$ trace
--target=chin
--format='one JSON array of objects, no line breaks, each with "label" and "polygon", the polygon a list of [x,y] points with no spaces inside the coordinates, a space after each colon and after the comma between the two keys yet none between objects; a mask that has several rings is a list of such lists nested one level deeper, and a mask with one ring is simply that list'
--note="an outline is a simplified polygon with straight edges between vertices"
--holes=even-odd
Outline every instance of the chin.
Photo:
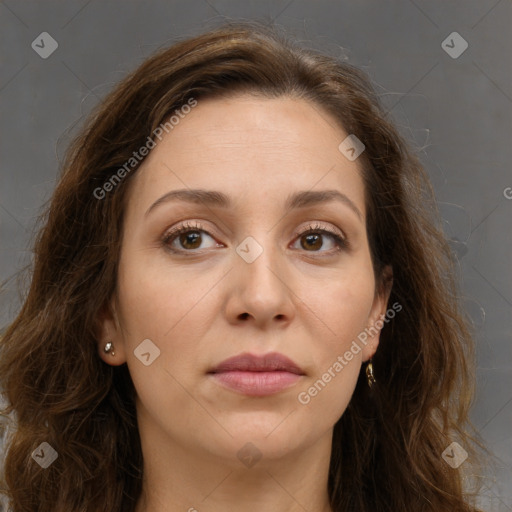
[{"label": "chin", "polygon": [[219,457],[228,454],[234,454],[238,456],[243,456],[244,449],[249,452],[254,451],[256,455],[258,451],[268,459],[278,459],[283,457],[295,450],[306,445],[314,444],[316,438],[322,436],[320,431],[316,437],[314,432],[307,430],[303,422],[299,424],[293,418],[293,413],[287,418],[287,414],[279,414],[267,415],[255,412],[254,415],[248,414],[236,421],[222,423],[232,437],[227,434],[215,439],[210,438],[210,449],[216,452]]}]

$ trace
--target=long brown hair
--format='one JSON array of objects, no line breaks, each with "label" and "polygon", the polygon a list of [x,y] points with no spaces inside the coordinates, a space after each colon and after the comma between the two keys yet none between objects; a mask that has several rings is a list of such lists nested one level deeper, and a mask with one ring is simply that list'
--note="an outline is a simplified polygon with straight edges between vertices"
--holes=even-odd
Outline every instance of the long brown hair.
[{"label": "long brown hair", "polygon": [[[366,148],[360,158],[366,190],[367,231],[378,289],[386,285],[384,267],[390,264],[394,274],[389,304],[398,302],[404,309],[384,326],[373,364],[378,382],[369,390],[363,370],[348,408],[335,425],[328,488],[333,511],[404,512],[474,511],[463,484],[463,471],[476,461],[468,420],[473,378],[472,334],[457,301],[458,292],[450,249],[441,230],[432,189],[424,169],[387,117],[367,76],[350,64],[297,45],[278,29],[253,22],[236,22],[181,41],[155,54],[124,80],[99,105],[69,149],[60,178],[35,243],[35,259],[29,292],[19,314],[1,339],[0,382],[8,404],[3,413],[15,415],[15,424],[8,438],[4,471],[6,490],[14,512],[132,512],[141,492],[143,462],[134,404],[134,388],[126,365],[115,367],[103,363],[97,353],[97,315],[115,293],[126,192],[138,166],[127,172],[100,199],[97,192],[132,156],[158,127],[189,100],[246,92],[268,97],[288,96],[305,99],[363,142]],[[43,471],[30,455],[45,441],[59,454],[51,466]],[[441,455],[456,440],[470,455],[458,469],[450,467]]]}]

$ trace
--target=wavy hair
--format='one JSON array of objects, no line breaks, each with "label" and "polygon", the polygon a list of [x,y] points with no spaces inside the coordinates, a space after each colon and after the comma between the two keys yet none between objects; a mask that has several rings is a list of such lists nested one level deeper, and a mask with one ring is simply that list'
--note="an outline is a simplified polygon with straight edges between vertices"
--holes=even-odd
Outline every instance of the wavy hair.
[{"label": "wavy hair", "polygon": [[[46,210],[36,240],[30,286],[20,312],[3,335],[0,346],[0,385],[6,399],[3,415],[15,415],[7,441],[4,468],[4,490],[13,512],[133,512],[142,490],[143,462],[134,401],[134,388],[126,364],[116,367],[105,364],[97,354],[98,315],[115,293],[126,193],[139,164],[99,201],[94,194],[147,140],[154,130],[190,99],[225,97],[242,92],[270,99],[283,96],[304,99],[363,142],[366,150],[359,158],[365,187],[366,227],[378,290],[386,286],[385,265],[393,268],[393,282],[389,303],[399,302],[404,309],[384,326],[373,364],[378,382],[369,390],[363,368],[351,401],[334,428],[328,485],[330,503],[334,512],[472,512],[476,510],[462,473],[479,460],[468,416],[473,394],[474,370],[473,336],[468,319],[460,308],[452,254],[443,233],[432,187],[417,157],[390,121],[369,78],[353,65],[299,44],[280,29],[255,22],[229,22],[200,35],[183,39],[151,56],[117,85],[94,110],[67,152],[59,181]],[[442,452],[455,440],[470,454],[468,460],[455,470],[442,459]],[[30,456],[43,441],[50,444],[59,456],[45,471]]]}]

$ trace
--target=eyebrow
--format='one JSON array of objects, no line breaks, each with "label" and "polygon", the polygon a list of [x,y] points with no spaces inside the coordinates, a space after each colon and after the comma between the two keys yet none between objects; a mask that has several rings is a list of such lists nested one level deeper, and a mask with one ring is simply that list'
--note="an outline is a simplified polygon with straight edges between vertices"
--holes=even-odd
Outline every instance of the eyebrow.
[{"label": "eyebrow", "polygon": [[[146,211],[145,216],[162,204],[174,201],[181,201],[215,207],[229,208],[233,206],[233,202],[230,197],[219,191],[213,191],[201,189],[179,189],[168,192],[155,201]],[[285,210],[292,209],[305,208],[327,202],[338,201],[349,207],[358,217],[361,221],[363,219],[361,212],[352,200],[344,194],[336,190],[324,190],[320,191],[305,191],[297,192],[288,196],[285,205]]]}]

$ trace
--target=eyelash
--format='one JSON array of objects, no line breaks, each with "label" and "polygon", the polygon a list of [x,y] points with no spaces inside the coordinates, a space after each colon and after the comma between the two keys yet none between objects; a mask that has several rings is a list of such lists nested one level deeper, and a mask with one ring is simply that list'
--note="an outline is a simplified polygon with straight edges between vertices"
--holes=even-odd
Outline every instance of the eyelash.
[{"label": "eyelash", "polygon": [[[294,233],[294,239],[311,234],[327,234],[333,238],[336,246],[335,252],[349,249],[350,245],[347,239],[341,236],[333,229],[326,226],[322,226],[318,224],[314,225],[310,224],[303,230]],[[214,238],[212,235],[199,224],[191,224],[187,222],[166,233],[162,239],[162,244],[169,250],[174,253],[196,253],[198,250],[178,250],[169,247],[169,243],[174,241],[181,234],[193,231],[200,231],[205,233]],[[332,253],[332,249],[331,251],[321,251],[322,252]],[[320,251],[305,251],[315,253]]]}]

